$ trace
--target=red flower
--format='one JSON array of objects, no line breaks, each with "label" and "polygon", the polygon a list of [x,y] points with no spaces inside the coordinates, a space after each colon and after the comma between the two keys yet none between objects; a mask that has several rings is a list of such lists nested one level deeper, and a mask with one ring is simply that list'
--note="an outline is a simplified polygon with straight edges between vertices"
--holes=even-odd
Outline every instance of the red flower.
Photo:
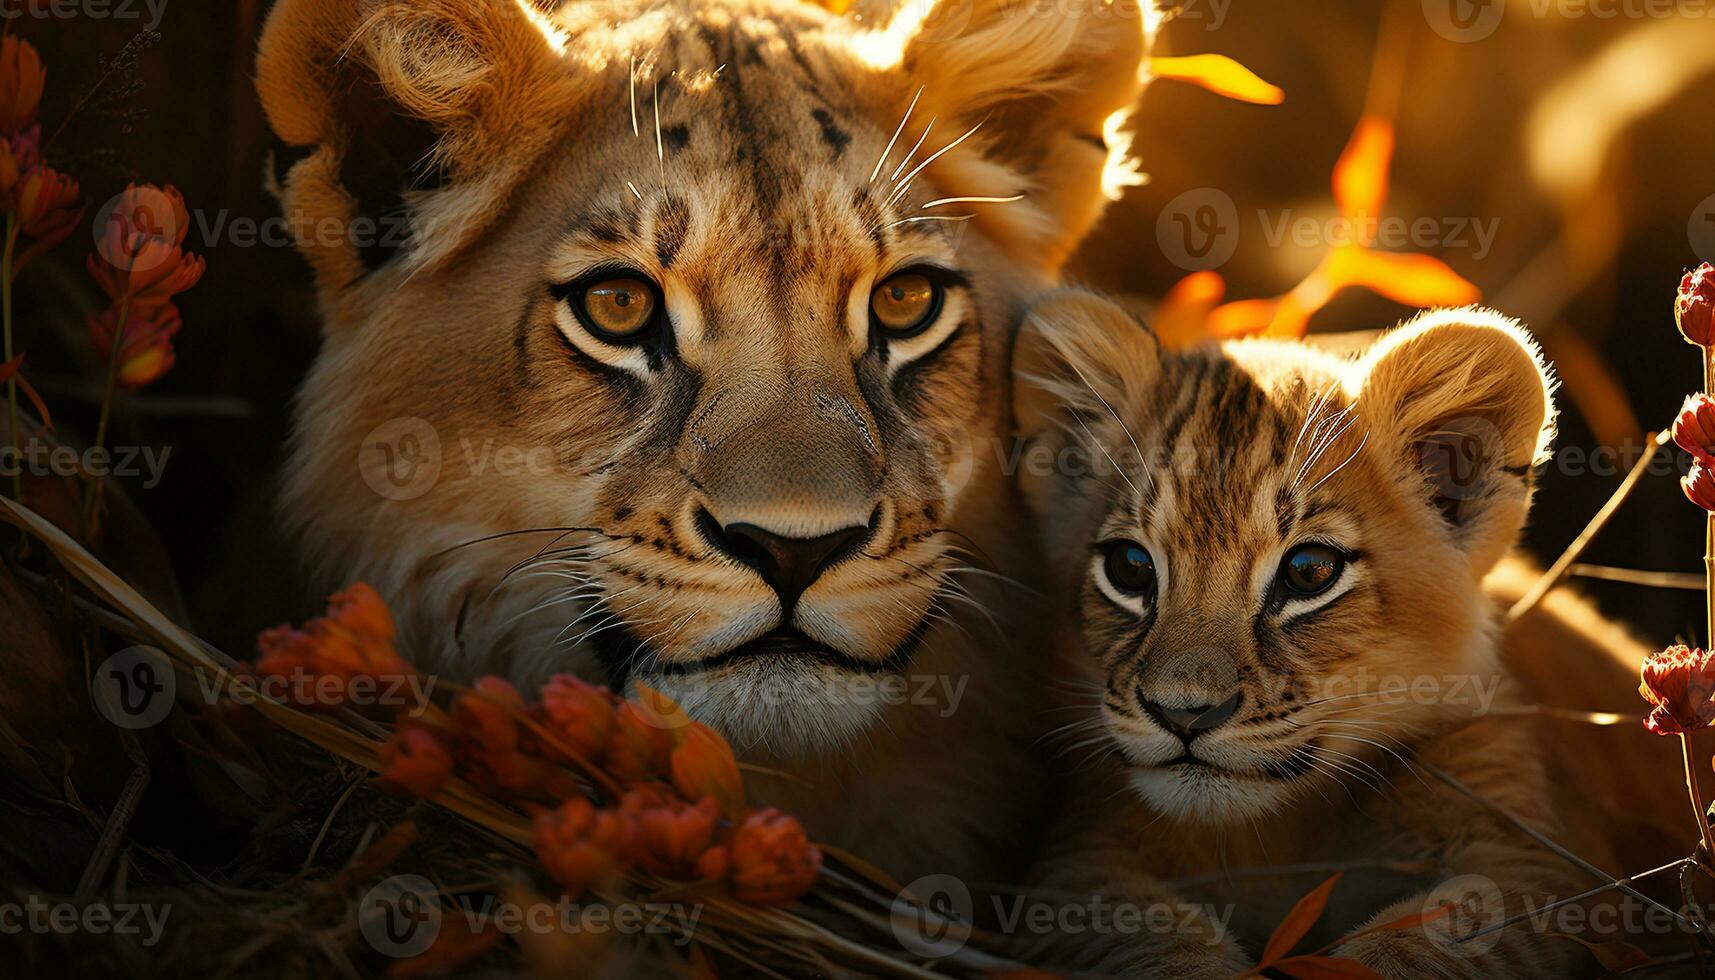
[{"label": "red flower", "polygon": [[680,742],[672,751],[669,765],[674,786],[687,800],[713,799],[722,813],[732,819],[740,817],[744,810],[744,788],[734,753],[724,738],[703,723],[693,722],[683,732]]},{"label": "red flower", "polygon": [[542,691],[542,704],[551,729],[574,751],[586,760],[600,759],[614,726],[616,698],[605,688],[587,683],[570,675],[561,674],[553,676]]},{"label": "red flower", "polygon": [[1705,262],[1697,268],[1685,274],[1679,286],[1675,304],[1675,317],[1680,331],[1688,342],[1705,347],[1715,343],[1715,266]]},{"label": "red flower", "polygon": [[66,238],[82,219],[83,208],[78,205],[79,186],[76,180],[44,166],[36,166],[21,176],[14,189],[18,217],[23,233],[37,240],[37,249],[49,248]]},{"label": "red flower", "polygon": [[[170,370],[177,360],[171,341],[183,324],[176,305],[168,303],[151,312],[127,311],[124,339],[119,350],[119,383],[135,389],[152,382]],[[110,306],[101,313],[88,318],[88,327],[93,345],[104,359],[112,352],[118,307]]]},{"label": "red flower", "polygon": [[668,800],[656,805],[637,805],[629,792],[621,808],[635,812],[639,835],[641,864],[649,871],[667,878],[686,880],[697,877],[696,866],[699,859],[714,843],[720,820],[719,808],[713,799],[706,797],[694,807],[678,800]]},{"label": "red flower", "polygon": [[1715,514],[1715,464],[1707,463],[1699,459],[1694,459],[1690,471],[1679,481],[1688,500],[1707,511]]},{"label": "red flower", "polygon": [[36,148],[38,128],[32,126],[29,130],[15,134],[9,138],[0,138],[0,196],[9,202],[21,177],[37,165],[38,159]]},{"label": "red flower", "polygon": [[117,197],[109,210],[95,251],[87,257],[88,272],[113,301],[127,300],[132,307],[149,310],[170,301],[173,296],[194,286],[204,272],[205,260],[180,248],[190,225],[181,195],[172,187],[158,188],[151,185],[132,185]]},{"label": "red flower", "polygon": [[1706,462],[1715,463],[1715,400],[1705,393],[1697,393],[1687,397],[1673,425],[1672,433],[1675,443],[1687,452]]},{"label": "red flower", "polygon": [[669,754],[673,746],[669,732],[652,722],[649,715],[634,702],[626,701],[621,703],[614,716],[614,728],[603,758],[603,767],[623,785],[629,786],[644,782],[667,772]]},{"label": "red flower", "polygon": [[379,751],[383,765],[381,777],[387,787],[408,795],[426,798],[434,796],[446,783],[453,773],[453,757],[433,734],[421,728],[407,727],[395,731],[392,737]]},{"label": "red flower", "polygon": [[745,901],[762,905],[784,905],[794,901],[814,884],[821,870],[822,854],[809,842],[801,823],[772,807],[754,813],[736,828],[726,849],[730,880],[735,896]]},{"label": "red flower", "polygon": [[45,83],[45,70],[35,49],[28,43],[9,33],[0,38],[0,131],[10,132],[20,130],[34,122],[37,108]]},{"label": "red flower", "polygon": [[1660,735],[1680,734],[1707,727],[1715,720],[1715,660],[1705,651],[1677,644],[1647,656],[1642,666],[1639,693],[1654,707],[1644,722],[1649,730]]},{"label": "red flower", "polygon": [[636,829],[630,818],[619,810],[607,809],[599,810],[583,797],[576,797],[536,818],[534,839],[537,855],[544,868],[574,896],[593,885],[599,885],[616,877],[631,865],[636,843]]}]

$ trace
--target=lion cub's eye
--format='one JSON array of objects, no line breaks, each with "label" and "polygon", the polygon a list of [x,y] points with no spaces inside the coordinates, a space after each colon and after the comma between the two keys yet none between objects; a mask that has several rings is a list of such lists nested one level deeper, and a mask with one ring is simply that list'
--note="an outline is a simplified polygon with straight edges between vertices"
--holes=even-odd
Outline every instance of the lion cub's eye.
[{"label": "lion cub's eye", "polygon": [[1118,540],[1105,545],[1102,569],[1105,576],[1114,589],[1126,595],[1152,598],[1157,586],[1156,566],[1148,549],[1132,541]]},{"label": "lion cub's eye", "polygon": [[601,340],[613,343],[623,343],[638,339],[654,323],[658,306],[658,291],[652,283],[632,276],[617,275],[590,283],[574,297],[576,311],[586,327]]},{"label": "lion cub's eye", "polygon": [[927,275],[909,270],[894,275],[878,285],[872,293],[870,306],[873,319],[891,338],[900,339],[916,335],[934,321],[942,303],[942,288]]},{"label": "lion cub's eye", "polygon": [[1301,597],[1322,594],[1339,579],[1346,565],[1346,558],[1335,549],[1326,545],[1312,543],[1295,548],[1284,557],[1281,572],[1281,579],[1289,593]]}]

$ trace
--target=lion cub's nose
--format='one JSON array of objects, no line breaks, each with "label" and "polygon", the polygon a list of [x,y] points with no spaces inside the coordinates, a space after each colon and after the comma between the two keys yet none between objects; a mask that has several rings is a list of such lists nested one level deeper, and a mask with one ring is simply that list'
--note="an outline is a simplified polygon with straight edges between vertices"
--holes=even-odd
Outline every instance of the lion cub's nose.
[{"label": "lion cub's nose", "polygon": [[1203,733],[1218,727],[1228,721],[1236,712],[1243,698],[1241,690],[1219,704],[1208,704],[1180,707],[1167,707],[1146,698],[1140,698],[1140,705],[1149,716],[1170,733],[1188,742]]},{"label": "lion cub's nose", "polygon": [[730,557],[754,569],[778,595],[784,613],[789,614],[802,594],[826,569],[859,550],[872,534],[874,526],[853,525],[814,537],[788,537],[751,523],[718,524],[706,511],[699,517],[699,526],[711,545]]}]

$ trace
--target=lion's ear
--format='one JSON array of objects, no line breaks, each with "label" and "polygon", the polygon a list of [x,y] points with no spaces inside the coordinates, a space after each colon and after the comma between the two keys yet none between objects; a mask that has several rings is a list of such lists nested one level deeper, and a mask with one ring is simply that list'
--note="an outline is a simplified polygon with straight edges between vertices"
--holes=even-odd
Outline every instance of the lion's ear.
[{"label": "lion's ear", "polygon": [[[1019,2],[1015,0],[904,0],[885,12],[887,27],[872,40],[885,68],[903,70],[912,95],[920,88],[921,97],[905,138],[912,138],[931,117],[939,120],[923,152],[927,153],[981,122],[981,128],[963,149],[937,162],[936,178],[950,194],[986,196],[1027,195],[1019,204],[973,209],[990,234],[1050,272],[1058,268],[1098,217],[1104,205],[1103,176],[1110,155],[1106,127],[1110,116],[1133,105],[1141,92],[1141,69],[1147,46],[1146,16],[1157,0],[1088,0],[1065,4]],[[1126,147],[1111,148],[1122,157]]]},{"label": "lion's ear", "polygon": [[1526,515],[1533,466],[1545,456],[1554,433],[1553,380],[1532,337],[1514,321],[1490,311],[1473,308],[1430,312],[1384,336],[1355,367],[1359,374],[1357,410],[1369,430],[1369,452],[1383,454],[1398,476],[1438,510],[1458,543],[1484,569],[1511,547]]},{"label": "lion's ear", "polygon": [[1066,288],[1045,295],[1030,305],[1016,341],[1013,356],[1013,405],[1015,425],[1022,438],[1033,439],[1051,431],[1064,434],[1074,415],[1095,419],[1100,425],[1117,415],[1122,419],[1151,391],[1160,372],[1160,346],[1154,335],[1122,308],[1097,294]]},{"label": "lion's ear", "polygon": [[274,159],[277,188],[294,240],[314,268],[324,292],[332,293],[402,253],[416,266],[428,266],[456,252],[497,216],[506,196],[552,135],[551,123],[572,93],[574,77],[560,66],[560,40],[525,0],[277,0],[258,45],[257,83],[261,104],[281,144]]}]

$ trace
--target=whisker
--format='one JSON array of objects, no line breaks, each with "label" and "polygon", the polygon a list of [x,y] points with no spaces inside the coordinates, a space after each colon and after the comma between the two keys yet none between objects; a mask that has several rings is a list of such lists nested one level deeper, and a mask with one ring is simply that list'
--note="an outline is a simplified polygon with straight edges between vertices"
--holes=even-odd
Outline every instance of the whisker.
[{"label": "whisker", "polygon": [[914,96],[893,135],[890,139],[881,157],[876,163],[868,182],[873,184],[886,162],[899,137],[907,124],[918,101],[924,90],[921,86]]},{"label": "whisker", "polygon": [[1023,199],[1025,195],[1021,193],[1006,197],[978,196],[967,196],[943,198],[927,202],[918,209],[923,210],[954,203],[1012,203]]}]

